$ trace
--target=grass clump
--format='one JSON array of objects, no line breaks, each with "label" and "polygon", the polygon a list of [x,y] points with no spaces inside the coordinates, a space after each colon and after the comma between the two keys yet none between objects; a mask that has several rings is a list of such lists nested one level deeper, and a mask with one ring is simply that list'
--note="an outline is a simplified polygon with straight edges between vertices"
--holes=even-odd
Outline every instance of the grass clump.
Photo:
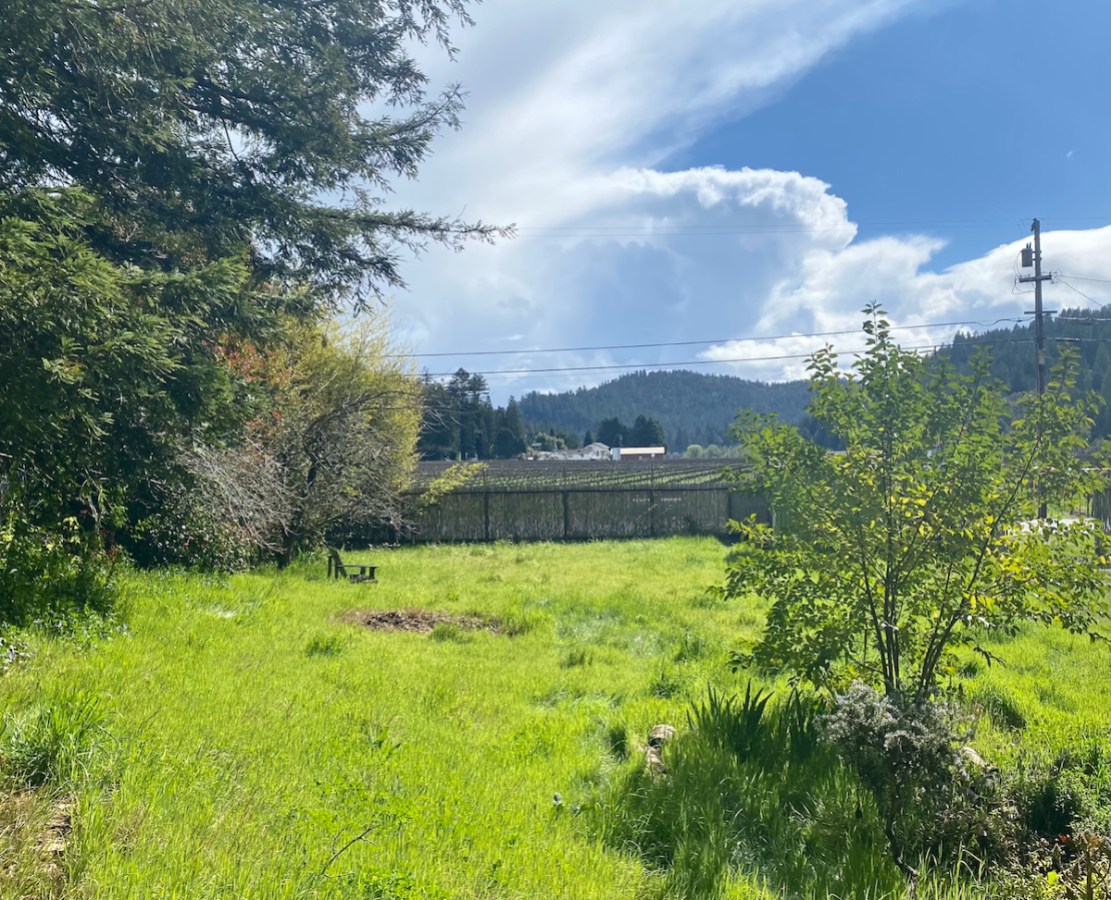
[{"label": "grass clump", "polygon": [[665,700],[680,696],[684,691],[686,684],[683,678],[673,667],[666,665],[661,665],[654,674],[648,686],[648,691],[651,696]]},{"label": "grass clump", "polygon": [[713,649],[712,643],[705,635],[687,630],[683,634],[673,655],[673,660],[677,663],[697,661],[708,655]]},{"label": "grass clump", "polygon": [[542,613],[524,610],[512,610],[497,618],[497,624],[500,632],[511,637],[520,637],[538,630],[544,630],[545,626],[550,625],[550,617]]},{"label": "grass clump", "polygon": [[592,664],[594,660],[593,653],[589,648],[581,647],[577,647],[569,650],[565,653],[560,662],[561,667],[566,669],[580,667],[588,666]]},{"label": "grass clump", "polygon": [[331,657],[340,655],[345,649],[346,642],[343,637],[335,633],[318,633],[311,636],[305,645],[304,652],[305,657]]},{"label": "grass clump", "polygon": [[439,642],[462,643],[468,642],[471,638],[464,630],[454,623],[446,621],[436,622],[429,634],[430,639]]},{"label": "grass clump", "polygon": [[4,774],[13,782],[32,788],[49,786],[58,788],[78,783],[87,772],[101,736],[104,717],[97,699],[86,693],[76,689],[66,691],[20,714],[5,714],[0,741],[0,765]]},{"label": "grass clump", "polygon": [[1027,721],[1018,700],[1012,692],[991,682],[978,682],[971,694],[972,703],[980,708],[999,727],[1018,730],[1025,728]]}]

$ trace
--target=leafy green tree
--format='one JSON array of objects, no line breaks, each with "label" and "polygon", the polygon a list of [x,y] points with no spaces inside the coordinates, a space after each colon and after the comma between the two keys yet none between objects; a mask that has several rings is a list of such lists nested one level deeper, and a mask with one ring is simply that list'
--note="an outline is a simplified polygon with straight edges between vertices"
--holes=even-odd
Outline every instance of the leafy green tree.
[{"label": "leafy green tree", "polygon": [[3,6],[4,53],[0,63],[0,190],[13,193],[35,186],[80,185],[100,199],[104,214],[91,228],[96,247],[106,255],[155,269],[194,269],[199,263],[251,254],[253,271],[261,278],[311,285],[332,300],[402,282],[396,265],[398,247],[492,235],[496,230],[406,210],[390,211],[379,200],[393,177],[413,177],[435,134],[457,125],[462,96],[456,86],[429,97],[426,78],[409,53],[411,43],[433,37],[450,50],[449,25],[469,23],[466,0],[177,0],[173,2],[70,0],[11,0]]},{"label": "leafy green tree", "polygon": [[552,452],[566,449],[566,445],[562,436],[545,432],[538,432],[533,437],[532,445],[538,449],[545,452]]},{"label": "leafy green tree", "polygon": [[297,329],[285,353],[273,353],[265,363],[276,388],[273,413],[254,425],[252,444],[277,465],[262,467],[275,472],[285,502],[278,540],[281,561],[287,562],[300,551],[316,546],[336,529],[400,520],[400,492],[407,486],[416,457],[416,443],[420,420],[420,386],[390,343],[386,319],[363,317],[358,329],[340,331],[336,325]]},{"label": "leafy green tree", "polygon": [[746,541],[730,557],[725,593],[733,598],[756,592],[772,603],[763,637],[738,662],[797,672],[817,684],[838,687],[857,679],[875,684],[896,701],[923,702],[951,663],[951,650],[962,644],[991,657],[979,641],[984,634],[1009,633],[1026,622],[1057,624],[1075,633],[1092,633],[1107,611],[1106,581],[1097,565],[1094,529],[1060,522],[1029,523],[1040,501],[1065,502],[1094,486],[1094,477],[1082,466],[1093,401],[1073,396],[1068,377],[1060,373],[1043,396],[1025,395],[1014,418],[980,358],[967,376],[897,346],[881,309],[871,306],[864,327],[867,349],[845,373],[829,347],[815,354],[810,363],[811,416],[844,444],[843,452],[829,452],[786,425],[750,415],[735,427],[749,469],[741,476],[747,485],[766,492],[777,515],[775,528],[747,521],[739,526]]}]

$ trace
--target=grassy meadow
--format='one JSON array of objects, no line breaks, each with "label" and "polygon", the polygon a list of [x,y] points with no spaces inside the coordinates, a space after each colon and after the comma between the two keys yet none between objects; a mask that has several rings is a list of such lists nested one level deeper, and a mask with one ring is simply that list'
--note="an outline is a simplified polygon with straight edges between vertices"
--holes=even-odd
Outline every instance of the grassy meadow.
[{"label": "grassy meadow", "polygon": [[[714,540],[678,538],[651,542],[417,547],[352,554],[348,561],[379,564],[377,585],[329,582],[322,559],[229,578],[174,572],[122,573],[119,617],[10,637],[12,663],[1,678],[0,897],[144,898],[605,898],[839,896],[905,895],[904,881],[885,855],[865,798],[844,772],[829,765],[807,782],[761,777],[684,738],[688,711],[708,690],[743,694],[747,677],[728,671],[729,648],[759,632],[763,613],[758,599],[724,605],[706,592],[722,578],[724,548]],[[1063,635],[1032,630],[993,647],[1008,663],[986,669],[972,657],[953,671],[954,686],[977,717],[974,744],[989,762],[1021,762],[1034,774],[1081,755],[1070,796],[1095,829],[1111,778],[1111,649]],[[644,775],[644,741],[657,723],[675,724],[681,733],[664,753],[673,775],[657,780]],[[376,611],[448,613],[429,633],[364,626]],[[993,896],[971,880],[938,878],[919,885],[919,897]],[[72,828],[63,855],[43,846],[60,813]]]}]

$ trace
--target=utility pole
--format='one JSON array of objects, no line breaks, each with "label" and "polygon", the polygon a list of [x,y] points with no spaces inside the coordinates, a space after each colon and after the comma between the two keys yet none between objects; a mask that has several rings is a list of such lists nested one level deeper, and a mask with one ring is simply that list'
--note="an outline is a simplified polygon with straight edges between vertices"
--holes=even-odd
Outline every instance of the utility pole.
[{"label": "utility pole", "polygon": [[[1021,253],[1021,263],[1023,268],[1028,268],[1033,264],[1034,276],[1019,276],[1019,283],[1035,283],[1035,308],[1033,312],[1027,310],[1026,315],[1034,314],[1035,319],[1036,373],[1037,389],[1039,396],[1043,395],[1047,385],[1044,318],[1046,314],[1043,308],[1042,293],[1042,282],[1051,279],[1052,275],[1043,275],[1041,268],[1042,259],[1040,237],[1040,220],[1034,217],[1031,228],[1034,236],[1033,249],[1028,243]],[[1039,505],[1038,517],[1044,519],[1048,513],[1044,502]]]}]

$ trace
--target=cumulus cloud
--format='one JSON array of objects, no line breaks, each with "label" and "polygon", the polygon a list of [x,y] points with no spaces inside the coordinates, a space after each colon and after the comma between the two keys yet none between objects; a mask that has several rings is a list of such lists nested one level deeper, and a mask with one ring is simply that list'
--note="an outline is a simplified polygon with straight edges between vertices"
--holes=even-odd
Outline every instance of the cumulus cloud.
[{"label": "cumulus cloud", "polygon": [[[945,242],[934,235],[858,239],[846,199],[807,173],[710,166],[667,172],[668,156],[715,126],[767,104],[833,51],[925,4],[923,0],[713,0],[690,5],[677,0],[535,3],[489,0],[476,10],[478,26],[462,35],[457,66],[428,61],[433,81],[461,80],[470,92],[464,130],[441,138],[419,181],[401,188],[398,200],[406,205],[518,225],[518,238],[453,254],[435,249],[405,268],[411,288],[397,297],[394,308],[414,350],[435,354],[419,361],[436,374],[464,366],[488,374],[497,399],[532,389],[561,390],[614,377],[627,365],[685,365],[770,380],[803,375],[803,355],[840,336],[806,337],[815,332],[856,331],[864,304],[879,300],[899,325],[1020,315],[1028,300],[1012,293],[1018,244],[1002,246],[981,258],[936,273],[929,267]],[[1108,234],[1054,233],[1054,264],[1099,276],[1086,253]],[[949,339],[953,329],[909,330],[908,342],[924,344]],[[488,348],[515,351],[479,357],[450,354]],[[844,336],[850,350],[860,338]]]},{"label": "cumulus cloud", "polygon": [[[787,325],[809,332],[826,332],[822,337],[794,336],[775,341],[727,342],[712,346],[702,356],[723,362],[740,356],[806,355],[830,342],[849,358],[859,347],[860,310],[870,302],[880,302],[901,332],[901,343],[925,350],[950,341],[957,330],[970,331],[1021,322],[1032,305],[1032,287],[1018,283],[1019,269],[1019,256],[1025,240],[1003,244],[981,257],[935,272],[924,269],[944,243],[936,239],[916,236],[905,238],[886,237],[848,245],[840,250],[819,249],[808,253],[797,274],[778,283],[768,295],[757,333],[770,333]],[[1111,244],[1111,226],[1092,230],[1043,232],[1043,255],[1052,259],[1057,284],[1046,287],[1047,307],[1093,308],[1111,302],[1111,262],[1105,251]],[[803,359],[769,361],[763,368],[766,377],[802,377],[806,368]],[[753,364],[730,363],[734,373],[752,377]],[[945,326],[937,323],[973,323]]]}]

